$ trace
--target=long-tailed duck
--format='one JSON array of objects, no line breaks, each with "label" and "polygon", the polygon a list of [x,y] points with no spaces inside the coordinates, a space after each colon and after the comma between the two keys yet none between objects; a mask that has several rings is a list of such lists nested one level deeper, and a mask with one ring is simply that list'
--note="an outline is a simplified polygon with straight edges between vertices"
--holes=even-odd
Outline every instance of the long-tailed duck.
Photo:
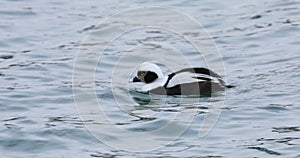
[{"label": "long-tailed duck", "polygon": [[142,82],[146,84],[141,88],[142,92],[148,92],[161,95],[204,95],[223,90],[227,87],[232,87],[226,85],[221,76],[214,72],[208,69],[204,68],[188,68],[172,73],[167,76],[164,76],[160,68],[155,63],[145,62],[138,67],[136,76],[132,80],[132,82]]}]

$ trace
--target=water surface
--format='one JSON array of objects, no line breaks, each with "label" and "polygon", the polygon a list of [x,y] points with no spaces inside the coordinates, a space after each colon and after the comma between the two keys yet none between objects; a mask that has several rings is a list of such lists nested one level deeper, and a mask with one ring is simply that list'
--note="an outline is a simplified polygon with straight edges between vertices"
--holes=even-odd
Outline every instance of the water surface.
[{"label": "water surface", "polygon": [[[269,1],[180,1],[164,2],[152,0],[148,1],[111,1],[103,2],[90,0],[69,2],[65,1],[44,1],[6,0],[0,2],[0,77],[1,81],[0,86],[1,95],[0,100],[0,150],[3,157],[63,157],[70,155],[77,157],[168,157],[299,157],[300,145],[299,93],[300,59],[300,2],[291,0],[283,1],[279,0]],[[189,105],[184,108],[193,108],[198,111],[192,124],[182,137],[165,147],[154,151],[135,153],[117,150],[109,147],[99,141],[86,130],[75,109],[72,91],[72,74],[74,59],[84,37],[103,19],[120,11],[141,6],[154,6],[169,7],[186,13],[198,20],[207,30],[215,41],[223,59],[227,82],[237,87],[226,92],[225,103],[217,123],[208,135],[204,138],[199,138],[198,134],[201,123],[209,107],[205,104],[207,100],[202,100],[201,105]],[[97,68],[96,86],[98,98],[106,96],[106,109],[117,126],[133,131],[142,131],[155,129],[167,122],[169,118],[182,110],[182,106],[177,106],[170,101],[165,107],[132,106],[131,110],[135,115],[129,115],[111,103],[110,88],[106,78],[106,72]],[[184,48],[186,55],[198,66],[206,66],[202,59],[195,57],[189,46],[179,43],[184,43],[168,32],[153,30],[149,32],[141,30],[128,35],[136,40],[126,41],[126,37],[109,50],[104,65],[98,65],[109,68],[115,59],[119,57],[118,49],[129,51],[128,48],[139,45],[135,41],[145,42],[152,41],[177,43]],[[152,44],[132,51],[172,51],[172,48],[156,48]],[[142,114],[148,114],[155,111],[157,115],[144,119],[135,116]],[[121,65],[126,69],[126,64]]]}]

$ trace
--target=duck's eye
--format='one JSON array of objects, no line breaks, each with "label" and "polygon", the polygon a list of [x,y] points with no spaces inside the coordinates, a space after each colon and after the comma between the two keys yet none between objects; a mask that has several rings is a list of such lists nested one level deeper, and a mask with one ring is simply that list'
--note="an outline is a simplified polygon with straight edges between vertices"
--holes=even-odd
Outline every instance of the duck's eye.
[{"label": "duck's eye", "polygon": [[139,71],[138,74],[138,76],[143,76],[148,72],[143,71]]}]

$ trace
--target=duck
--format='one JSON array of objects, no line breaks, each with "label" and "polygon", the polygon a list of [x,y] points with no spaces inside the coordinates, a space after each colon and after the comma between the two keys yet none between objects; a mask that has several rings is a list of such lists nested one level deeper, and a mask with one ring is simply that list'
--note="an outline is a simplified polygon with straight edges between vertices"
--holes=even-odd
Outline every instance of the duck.
[{"label": "duck", "polygon": [[162,72],[161,68],[157,64],[150,62],[145,62],[137,67],[136,74],[131,81],[133,83],[140,82],[145,84],[141,88],[141,92],[146,93],[151,93],[161,95],[211,95],[212,93],[225,90],[225,88],[232,88],[232,86],[227,86],[221,76],[214,72],[206,68],[196,68],[198,67],[190,68],[185,68],[181,70],[177,71],[165,76]]}]

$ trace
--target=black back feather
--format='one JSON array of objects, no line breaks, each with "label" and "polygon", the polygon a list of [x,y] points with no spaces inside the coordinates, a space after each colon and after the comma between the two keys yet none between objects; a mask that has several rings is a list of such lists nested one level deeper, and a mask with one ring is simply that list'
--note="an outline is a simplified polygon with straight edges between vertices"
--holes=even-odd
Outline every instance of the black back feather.
[{"label": "black back feather", "polygon": [[[221,76],[214,72],[209,70],[210,69],[204,68],[186,68],[184,69],[183,69],[179,71],[172,73],[169,75],[168,76],[168,80],[166,84],[163,86],[165,87],[167,86],[169,82],[175,75],[183,72],[187,72],[196,73],[203,74],[217,78],[223,86],[225,86],[225,82],[223,81]],[[206,81],[211,81],[211,79],[205,78],[201,78],[203,77],[199,78],[199,79],[208,80]]]}]

